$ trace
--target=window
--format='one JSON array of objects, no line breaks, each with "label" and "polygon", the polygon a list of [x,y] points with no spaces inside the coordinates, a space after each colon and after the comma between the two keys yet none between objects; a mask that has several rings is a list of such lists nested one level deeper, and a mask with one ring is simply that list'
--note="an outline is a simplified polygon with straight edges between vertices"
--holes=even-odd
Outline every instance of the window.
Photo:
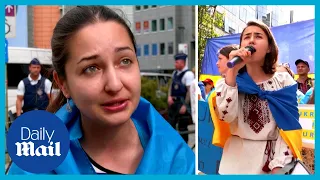
[{"label": "window", "polygon": [[141,45],[137,45],[136,49],[137,47],[137,55],[138,57],[141,56]]},{"label": "window", "polygon": [[[28,76],[29,72],[29,64],[13,64],[9,63],[8,65],[7,63],[7,81],[8,89],[13,89],[13,90],[17,89],[17,87],[20,81],[24,78]],[[42,66],[40,73],[43,75],[47,74],[48,72],[49,74],[48,69],[52,68],[52,66],[50,65],[46,65],[42,64],[41,66]],[[51,80],[53,79],[49,78],[50,81],[53,81]],[[7,100],[10,101],[11,97]],[[14,102],[15,104],[15,101]]]},{"label": "window", "polygon": [[144,5],[143,7],[144,9],[148,9],[148,5]]},{"label": "window", "polygon": [[158,31],[157,30],[157,20],[152,20],[152,32]]},{"label": "window", "polygon": [[168,54],[173,54],[174,52],[173,53],[174,49],[173,46],[174,48],[173,43],[174,42],[169,42],[168,45]]},{"label": "window", "polygon": [[245,8],[241,7],[240,10],[240,16],[239,16],[242,21],[245,22],[246,22],[246,20],[247,10]]},{"label": "window", "polygon": [[168,30],[173,29],[173,18],[171,17],[169,17],[168,20],[167,28]]},{"label": "window", "polygon": [[149,21],[144,21],[144,32],[149,32]]},{"label": "window", "polygon": [[264,22],[267,26],[271,27],[271,21],[270,17],[271,19],[271,14],[269,13],[267,14],[265,15],[267,16],[262,16],[262,22]]},{"label": "window", "polygon": [[165,29],[165,19],[160,19],[160,31],[166,30]]},{"label": "window", "polygon": [[147,44],[148,45],[144,45],[144,56],[149,56],[149,45]]},{"label": "window", "polygon": [[152,54],[153,56],[157,56],[158,55],[157,52],[157,44],[152,44]]},{"label": "window", "polygon": [[224,24],[224,31],[227,32],[229,31],[229,19],[226,15],[225,17]]},{"label": "window", "polygon": [[136,22],[135,26],[136,32],[137,33],[141,33],[141,22]]},{"label": "window", "polygon": [[234,34],[235,33],[235,29],[234,29],[230,27],[229,28],[229,32],[230,34]]},{"label": "window", "polygon": [[153,5],[150,7],[155,8],[157,7],[157,5]]},{"label": "window", "polygon": [[160,55],[165,55],[165,43],[160,43]]},{"label": "window", "polygon": [[141,6],[135,6],[135,10],[137,11],[141,10]]},{"label": "window", "polygon": [[60,16],[61,18],[64,14],[62,13],[64,13],[64,9],[65,7],[63,5],[59,7],[60,12]]}]

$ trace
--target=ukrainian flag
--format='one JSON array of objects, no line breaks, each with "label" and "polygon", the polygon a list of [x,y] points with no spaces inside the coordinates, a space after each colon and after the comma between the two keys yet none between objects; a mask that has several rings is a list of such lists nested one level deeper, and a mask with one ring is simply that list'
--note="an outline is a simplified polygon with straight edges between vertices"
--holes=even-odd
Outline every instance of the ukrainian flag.
[{"label": "ukrainian flag", "polygon": [[[243,93],[252,94],[257,94],[261,99],[265,99],[268,101],[269,107],[280,131],[281,136],[289,147],[293,154],[295,158],[302,160],[301,152],[302,148],[302,128],[299,122],[299,115],[298,108],[296,90],[297,92],[297,84],[291,86],[285,87],[279,90],[275,91],[262,91],[251,78],[246,72],[241,74],[237,78],[237,83],[239,92]],[[223,147],[227,139],[231,136],[229,124],[223,121],[219,120],[217,111],[215,111],[216,107],[216,94],[214,91],[210,96],[208,101],[211,115],[214,126],[214,132],[212,140],[212,144],[221,147]]]},{"label": "ukrainian flag", "polygon": [[302,128],[299,122],[299,115],[296,90],[297,92],[297,84],[285,87],[279,90],[275,91],[262,91],[251,78],[246,72],[238,75],[236,80],[237,82],[239,92],[250,94],[257,94],[260,99],[265,99],[268,101],[269,107],[274,118],[280,131],[280,135],[284,140],[291,150],[295,158],[302,160],[301,152],[302,148]]},{"label": "ukrainian flag", "polygon": [[211,118],[214,126],[214,132],[212,138],[212,144],[219,147],[223,148],[225,143],[230,136],[231,136],[229,124],[226,122],[220,120],[218,114],[216,103],[216,91],[213,91],[209,97],[208,98],[209,107],[210,111]]}]

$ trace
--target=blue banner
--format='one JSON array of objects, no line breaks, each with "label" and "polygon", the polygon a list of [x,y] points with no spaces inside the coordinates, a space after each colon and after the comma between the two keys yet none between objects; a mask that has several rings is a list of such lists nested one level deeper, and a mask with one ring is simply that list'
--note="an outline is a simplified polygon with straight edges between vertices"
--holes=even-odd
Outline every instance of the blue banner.
[{"label": "blue banner", "polygon": [[[310,20],[294,23],[270,28],[276,40],[277,44],[279,48],[279,63],[289,63],[292,70],[296,73],[295,61],[298,59],[302,59],[308,61],[310,66],[310,73],[314,73],[314,57],[315,53],[314,51],[315,47],[314,45],[315,39],[314,35],[315,35],[314,19]],[[217,53],[219,49],[227,45],[240,43],[240,34],[235,34],[231,35],[212,38],[207,40],[206,48],[204,54],[204,58],[202,64],[202,74],[219,75],[218,69],[216,65],[217,59]]]},{"label": "blue banner", "polygon": [[212,137],[214,128],[210,113],[208,102],[200,101],[198,101],[198,170],[206,174],[218,174],[218,171],[222,154],[222,148],[212,145]]}]

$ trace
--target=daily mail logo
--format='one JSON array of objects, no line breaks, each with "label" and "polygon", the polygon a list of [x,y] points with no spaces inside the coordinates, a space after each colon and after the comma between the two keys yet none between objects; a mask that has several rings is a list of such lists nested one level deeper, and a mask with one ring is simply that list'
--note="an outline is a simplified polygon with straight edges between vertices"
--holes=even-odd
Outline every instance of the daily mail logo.
[{"label": "daily mail logo", "polygon": [[[41,128],[38,130],[31,130],[27,127],[21,127],[21,138],[22,142],[16,142],[15,144],[17,148],[17,151],[16,155],[19,156],[61,156],[60,147],[60,142],[56,142],[54,143],[53,144],[52,139],[54,135],[55,131],[54,129],[50,134],[45,128],[45,127]],[[47,141],[49,145],[49,146],[42,145],[36,148],[35,149],[35,145],[32,141],[38,141],[40,140]]]},{"label": "daily mail logo", "polygon": [[11,126],[7,135],[7,147],[9,155],[15,165],[22,170],[31,173],[49,173],[59,166],[65,159],[70,147],[70,140],[68,130],[62,121],[55,115],[45,111],[37,110],[33,111],[27,112],[18,117]]}]

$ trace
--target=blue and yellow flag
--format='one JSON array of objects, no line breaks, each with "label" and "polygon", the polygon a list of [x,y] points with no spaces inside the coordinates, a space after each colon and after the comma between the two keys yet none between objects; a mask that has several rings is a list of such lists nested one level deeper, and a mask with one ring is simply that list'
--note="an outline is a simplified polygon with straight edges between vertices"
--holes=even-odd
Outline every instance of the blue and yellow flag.
[{"label": "blue and yellow flag", "polygon": [[[299,115],[298,108],[296,90],[297,92],[297,84],[291,86],[285,87],[277,91],[262,91],[251,78],[246,72],[237,76],[237,83],[239,92],[250,94],[257,94],[259,98],[267,100],[271,111],[274,118],[280,130],[280,134],[293,153],[294,157],[302,160],[301,152],[302,148],[302,128],[299,122]],[[211,117],[214,125],[214,131],[212,140],[212,144],[223,148],[224,145],[227,139],[231,136],[229,124],[223,121],[219,120],[218,112],[214,110],[218,107],[216,107],[216,94],[215,92],[210,95],[208,102],[209,104]]]},{"label": "blue and yellow flag", "polygon": [[212,138],[212,144],[219,147],[223,148],[225,143],[227,140],[231,135],[230,128],[228,123],[220,120],[218,115],[216,103],[216,93],[217,92],[213,91],[208,98],[209,107],[210,111],[211,118],[214,126],[214,130]]},{"label": "blue and yellow flag", "polygon": [[275,91],[265,91],[261,90],[246,72],[238,75],[236,80],[237,82],[239,92],[249,94],[256,94],[261,99],[265,99],[268,101],[269,107],[274,118],[280,130],[280,134],[293,153],[294,157],[302,160],[301,154],[302,146],[302,128],[299,122],[299,115],[297,99],[297,84],[285,87],[279,90]]}]

